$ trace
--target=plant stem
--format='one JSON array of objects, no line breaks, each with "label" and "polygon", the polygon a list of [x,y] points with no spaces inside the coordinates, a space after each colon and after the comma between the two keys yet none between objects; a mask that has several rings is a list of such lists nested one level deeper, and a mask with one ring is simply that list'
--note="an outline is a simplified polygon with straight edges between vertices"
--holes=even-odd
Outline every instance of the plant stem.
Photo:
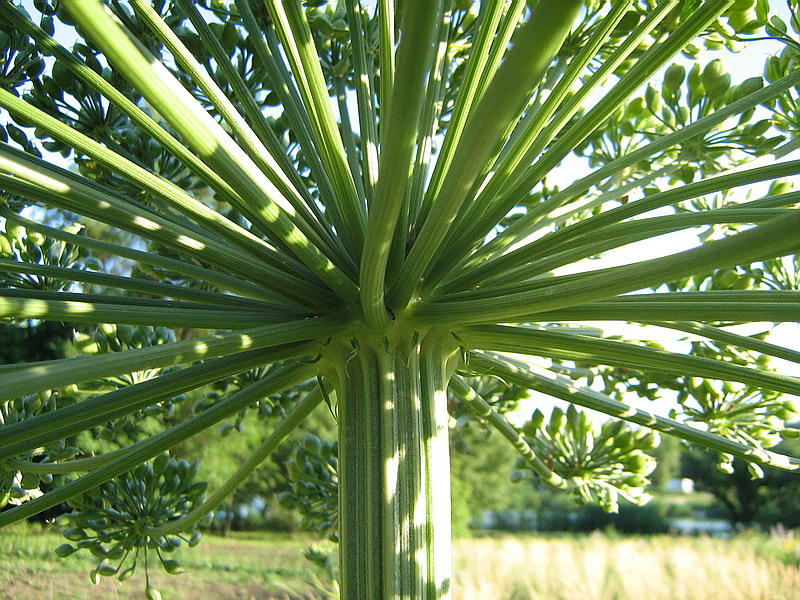
[{"label": "plant stem", "polygon": [[342,348],[338,362],[339,431],[340,563],[342,597],[369,600],[429,600],[449,598],[450,574],[449,458],[446,398],[446,368],[448,355],[454,344],[442,344],[448,338],[413,335],[401,339],[379,338],[359,338],[353,349]]}]

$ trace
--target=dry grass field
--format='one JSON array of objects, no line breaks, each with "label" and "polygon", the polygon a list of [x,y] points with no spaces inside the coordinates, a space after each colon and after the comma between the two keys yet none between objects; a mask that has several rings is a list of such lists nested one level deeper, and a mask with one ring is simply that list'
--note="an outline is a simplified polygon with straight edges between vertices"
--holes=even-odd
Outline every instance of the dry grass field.
[{"label": "dry grass field", "polygon": [[[800,540],[789,537],[743,536],[730,540],[701,538],[645,537],[622,537],[597,533],[589,536],[493,537],[458,540],[455,545],[454,600],[732,600],[800,600]],[[309,583],[308,563],[300,555],[309,540],[252,533],[225,539],[207,535],[197,548],[180,554],[187,571],[184,575],[170,576],[154,567],[155,581],[165,600],[280,600],[321,597]],[[92,586],[87,575],[93,564],[89,556],[74,555],[65,559],[57,559],[51,550],[63,541],[57,534],[27,528],[0,531],[0,600],[125,600],[143,597],[144,577],[140,572],[122,585],[113,578],[103,579],[99,586]]]}]

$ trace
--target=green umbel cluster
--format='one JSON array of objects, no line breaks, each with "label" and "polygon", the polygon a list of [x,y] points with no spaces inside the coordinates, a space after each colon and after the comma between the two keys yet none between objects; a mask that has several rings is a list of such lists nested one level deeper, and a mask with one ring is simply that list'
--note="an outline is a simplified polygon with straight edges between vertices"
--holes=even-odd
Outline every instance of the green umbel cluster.
[{"label": "green umbel cluster", "polygon": [[[528,443],[537,455],[542,458],[553,471],[567,481],[579,503],[597,503],[609,512],[618,512],[618,500],[620,496],[636,504],[645,504],[651,497],[643,491],[651,482],[646,478],[656,466],[655,460],[645,452],[658,447],[660,439],[657,432],[644,429],[635,430],[621,421],[608,421],[598,430],[585,412],[579,411],[571,404],[566,412],[557,407],[552,412],[548,423],[544,415],[538,408],[523,428]],[[526,470],[517,470],[511,477],[517,481],[528,477]],[[519,467],[526,467],[523,460]]]},{"label": "green umbel cluster", "polygon": [[326,535],[334,541],[338,541],[338,443],[320,439],[315,435],[309,433],[296,448],[291,458],[286,464],[288,476],[292,485],[291,490],[280,494],[279,499],[282,505],[288,508],[298,510],[303,517],[303,527]]},{"label": "green umbel cluster", "polygon": [[[69,502],[75,511],[66,517],[71,526],[62,532],[70,542],[56,548],[56,554],[62,558],[84,549],[99,559],[97,567],[90,572],[90,579],[97,584],[101,576],[116,576],[121,582],[133,575],[142,557],[146,572],[155,555],[168,574],[183,573],[183,566],[176,560],[167,557],[184,542],[193,547],[200,541],[200,533],[191,529],[180,534],[161,536],[151,534],[149,530],[166,525],[185,515],[204,500],[207,484],[195,481],[200,462],[177,461],[164,453],[151,463],[147,463]],[[147,598],[160,597],[151,585],[147,576]]]}]

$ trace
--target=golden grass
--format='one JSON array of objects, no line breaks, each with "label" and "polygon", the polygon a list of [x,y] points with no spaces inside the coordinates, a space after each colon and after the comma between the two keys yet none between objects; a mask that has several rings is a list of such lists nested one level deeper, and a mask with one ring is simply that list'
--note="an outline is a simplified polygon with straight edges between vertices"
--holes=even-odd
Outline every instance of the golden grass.
[{"label": "golden grass", "polygon": [[[454,600],[800,600],[800,540],[787,537],[744,536],[729,540],[659,536],[647,538],[595,534],[588,536],[511,536],[456,540],[454,547]],[[278,600],[320,598],[304,583],[309,565],[301,556],[301,549],[310,543],[309,538],[254,533],[222,538],[208,535],[196,549],[179,552],[188,572],[180,576],[166,576],[160,568],[153,568],[155,581],[166,600]],[[97,560],[81,552],[64,560],[56,558],[51,549],[64,542],[55,532],[28,527],[0,531],[0,600],[132,600],[141,598],[144,584],[141,572],[121,585],[113,578],[103,579],[99,587],[91,586],[87,574]],[[288,593],[287,587],[301,593]]]},{"label": "golden grass", "polygon": [[[748,538],[733,540],[698,539],[660,537],[615,539],[597,534],[581,538],[529,538],[507,537],[495,539],[462,540],[456,543],[454,600],[697,600],[795,600],[800,598],[800,570],[797,565],[787,565],[777,560],[759,556]],[[769,543],[791,543],[800,558],[800,542],[790,541]]]}]

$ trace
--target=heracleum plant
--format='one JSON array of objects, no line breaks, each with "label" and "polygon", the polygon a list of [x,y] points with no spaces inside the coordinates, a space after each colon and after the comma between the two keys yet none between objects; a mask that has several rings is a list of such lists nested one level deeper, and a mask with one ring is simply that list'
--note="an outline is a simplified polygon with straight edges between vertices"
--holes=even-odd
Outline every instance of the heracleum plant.
[{"label": "heracleum plant", "polygon": [[[619,497],[643,501],[656,435],[613,422],[598,430],[577,409],[534,415],[522,432],[475,389],[489,376],[761,464],[796,470],[800,461],[767,451],[792,415],[792,405],[775,394],[800,394],[800,380],[764,368],[764,356],[800,363],[800,353],[724,327],[736,323],[798,321],[800,300],[786,257],[800,247],[800,196],[785,179],[800,173],[800,161],[787,159],[798,125],[795,19],[787,26],[764,0],[496,0],[310,1],[284,0],[34,0],[32,4],[0,0],[0,105],[9,117],[0,147],[5,287],[0,290],[0,316],[10,321],[49,320],[103,325],[119,346],[87,356],[0,367],[0,472],[4,499],[37,486],[32,475],[81,474],[0,514],[2,526],[71,499],[77,510],[70,536],[102,558],[97,574],[118,573],[113,559],[143,549],[159,553],[224,499],[317,405],[328,404],[339,422],[336,457],[312,440],[295,456],[312,477],[314,455],[336,470],[317,474],[338,489],[341,594],[347,600],[447,598],[450,588],[448,389],[518,448],[525,467],[517,474],[614,508]],[[165,453],[173,446],[275,394],[315,382],[238,472],[200,504]],[[186,420],[105,455],[87,456],[69,440],[89,430],[257,368],[259,377],[240,377],[236,390]],[[579,381],[600,373],[640,388],[662,377],[690,391],[704,382],[758,401],[703,404],[713,412],[668,418],[648,414]],[[683,230],[702,232],[702,246],[613,268],[591,260],[628,244]],[[761,76],[733,85],[719,56],[765,36],[782,41],[784,49]],[[615,339],[579,322],[625,321],[671,329],[718,353],[675,352],[646,343],[652,328]],[[25,206],[56,208],[87,220],[84,232],[20,215]],[[777,289],[745,274],[776,258],[788,274]],[[155,328],[181,328],[183,339],[144,343]],[[94,383],[147,372],[103,393]],[[69,50],[55,40],[79,40]]]}]

